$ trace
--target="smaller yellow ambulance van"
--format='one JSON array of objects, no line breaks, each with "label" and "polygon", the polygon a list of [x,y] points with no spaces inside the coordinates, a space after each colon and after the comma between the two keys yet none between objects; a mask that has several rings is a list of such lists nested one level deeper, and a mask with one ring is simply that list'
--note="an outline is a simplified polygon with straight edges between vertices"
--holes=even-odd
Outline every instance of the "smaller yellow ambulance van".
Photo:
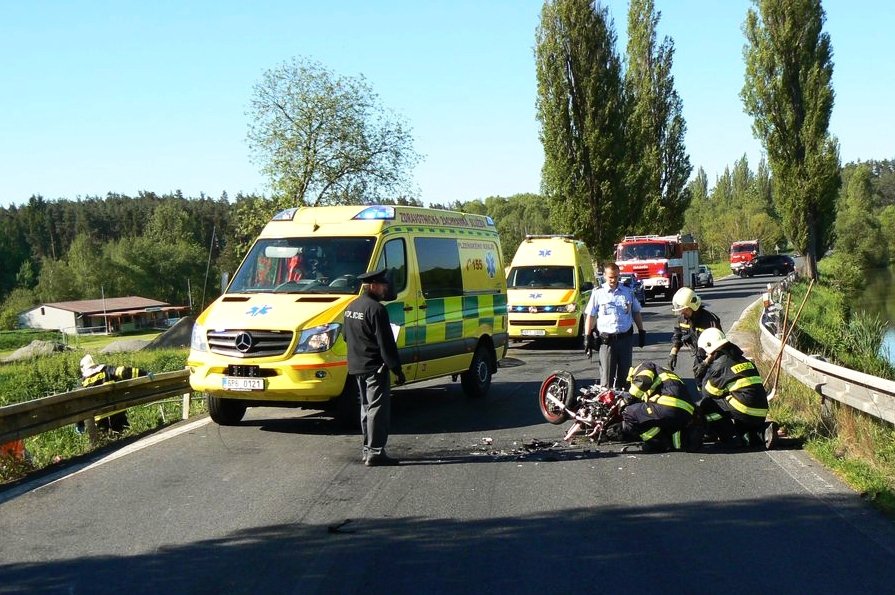
[{"label": "smaller yellow ambulance van", "polygon": [[509,337],[514,340],[531,339],[575,339],[583,334],[584,311],[595,283],[593,261],[585,244],[569,235],[527,235],[514,256],[507,276],[508,296]]},{"label": "smaller yellow ambulance van", "polygon": [[485,216],[410,206],[336,206],[289,209],[276,214],[253,244],[226,291],[195,320],[188,363],[191,388],[206,393],[211,419],[222,425],[239,423],[249,406],[279,406],[330,409],[345,423],[359,423],[357,386],[347,372],[346,347],[342,331],[344,309],[362,290],[357,275],[381,268],[387,269],[395,296],[385,304],[396,333],[402,368],[408,383],[446,376],[460,379],[465,394],[483,397],[507,348],[506,284],[500,243],[493,220]]}]

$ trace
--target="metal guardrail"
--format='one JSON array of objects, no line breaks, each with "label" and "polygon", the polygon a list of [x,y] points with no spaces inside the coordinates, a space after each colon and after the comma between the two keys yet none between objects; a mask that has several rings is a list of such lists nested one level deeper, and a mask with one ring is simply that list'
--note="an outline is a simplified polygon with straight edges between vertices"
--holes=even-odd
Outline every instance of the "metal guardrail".
[{"label": "metal guardrail", "polygon": [[[817,357],[802,353],[789,345],[785,345],[780,365],[787,373],[825,398],[829,398],[861,411],[871,416],[895,424],[895,382],[866,374],[827,362]],[[763,353],[773,361],[780,352],[781,340],[765,326],[767,310],[764,310],[760,327],[760,341]]]},{"label": "metal guardrail", "polygon": [[180,396],[191,392],[188,370],[154,374],[152,378],[142,377],[131,380],[114,382],[95,387],[85,388],[19,403],[0,407],[0,444],[29,437],[89,418],[143,404],[155,402],[172,396]]}]

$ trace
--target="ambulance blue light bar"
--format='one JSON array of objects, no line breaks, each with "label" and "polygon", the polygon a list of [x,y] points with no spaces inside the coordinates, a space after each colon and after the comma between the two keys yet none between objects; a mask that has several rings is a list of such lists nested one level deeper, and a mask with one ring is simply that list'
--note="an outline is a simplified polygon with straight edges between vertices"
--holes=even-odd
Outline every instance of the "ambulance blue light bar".
[{"label": "ambulance blue light bar", "polygon": [[366,208],[352,218],[354,219],[363,220],[391,220],[395,219],[395,210],[393,206],[371,206]]},{"label": "ambulance blue light bar", "polygon": [[284,221],[293,220],[295,213],[299,209],[294,207],[280,211],[274,215],[271,221]]}]

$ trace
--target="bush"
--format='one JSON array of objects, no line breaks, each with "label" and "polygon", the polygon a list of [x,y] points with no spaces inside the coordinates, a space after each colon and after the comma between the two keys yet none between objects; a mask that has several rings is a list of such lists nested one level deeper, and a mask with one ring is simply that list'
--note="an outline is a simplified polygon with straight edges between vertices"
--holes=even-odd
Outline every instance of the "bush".
[{"label": "bush", "polygon": [[[82,385],[79,365],[85,351],[76,350],[34,358],[27,361],[10,363],[0,366],[0,406],[29,400],[76,389]],[[159,373],[184,369],[188,353],[187,349],[160,349],[160,350],[94,355],[96,363],[136,367],[155,373]]]},{"label": "bush", "polygon": [[[0,482],[15,480],[34,470],[86,453],[124,438],[140,436],[181,419],[182,401],[179,397],[143,405],[128,409],[129,426],[123,433],[101,432],[99,442],[92,445],[86,434],[76,433],[74,424],[27,438],[25,444],[29,456],[26,461],[0,460]],[[75,389],[81,386],[79,363],[85,352],[79,350],[39,357],[27,362],[18,362],[0,366],[0,405],[25,401]],[[93,356],[98,363],[136,367],[156,373],[184,370],[188,349],[162,349]],[[207,411],[202,395],[194,395],[190,409],[193,416]]]},{"label": "bush", "polygon": [[[820,354],[831,362],[868,374],[889,379],[895,379],[895,368],[885,359],[879,355],[886,324],[878,316],[852,310],[847,305],[852,302],[842,288],[849,285],[845,281],[822,277],[820,283],[815,284],[792,334],[792,344],[805,353]],[[792,286],[789,316],[794,317],[808,287],[806,282],[801,281]],[[845,268],[829,262],[827,272],[831,277],[837,274],[844,275]]]}]

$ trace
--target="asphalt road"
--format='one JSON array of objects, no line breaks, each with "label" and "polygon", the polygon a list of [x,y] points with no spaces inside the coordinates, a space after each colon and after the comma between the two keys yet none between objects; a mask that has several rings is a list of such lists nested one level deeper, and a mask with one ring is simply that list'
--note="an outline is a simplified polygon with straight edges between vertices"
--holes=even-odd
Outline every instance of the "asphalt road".
[{"label": "asphalt road", "polygon": [[[328,419],[314,412],[256,408],[238,428],[193,422],[136,444],[106,460],[81,461],[60,473],[0,492],[0,593],[514,593],[565,593],[570,591],[624,593],[892,592],[895,584],[895,530],[794,444],[773,452],[731,452],[710,444],[702,453],[630,454],[616,444],[567,447],[556,445],[566,427],[544,424],[535,401],[540,381],[553,369],[569,369],[582,381],[592,381],[597,371],[577,347],[539,343],[514,343],[485,400],[465,399],[458,384],[436,382],[396,390],[390,453],[404,460],[399,467],[370,469],[359,464],[360,438],[339,431]],[[699,291],[728,328],[771,278],[721,279],[714,288]],[[672,320],[669,302],[650,302],[644,312],[651,345],[635,352],[635,360],[667,358]],[[682,356],[678,370],[687,373],[691,364]]]}]

